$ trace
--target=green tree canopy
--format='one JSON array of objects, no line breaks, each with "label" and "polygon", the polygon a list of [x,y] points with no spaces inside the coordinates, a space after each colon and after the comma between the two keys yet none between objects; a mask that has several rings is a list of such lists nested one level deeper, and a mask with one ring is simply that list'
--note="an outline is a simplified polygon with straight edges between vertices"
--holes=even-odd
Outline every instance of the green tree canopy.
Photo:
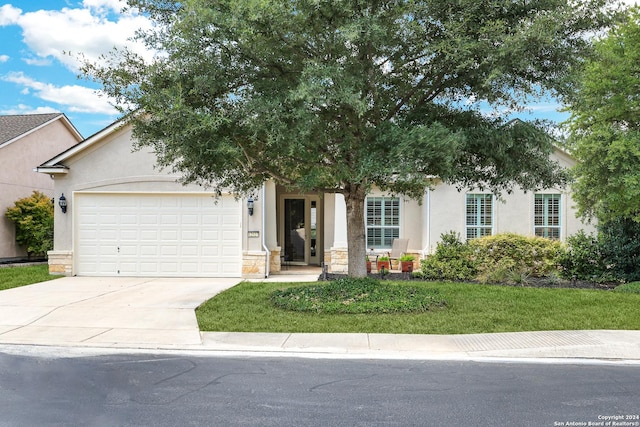
[{"label": "green tree canopy", "polygon": [[[154,147],[159,165],[183,172],[184,180],[247,193],[269,179],[293,189],[344,194],[347,206],[350,275],[365,275],[364,200],[373,187],[419,199],[436,177],[459,186],[486,188],[496,192],[554,186],[566,182],[560,167],[549,160],[553,142],[537,123],[506,123],[501,111],[522,107],[523,100],[546,93],[565,93],[569,71],[583,59],[590,46],[585,35],[607,24],[609,18],[602,11],[608,0],[556,0],[534,1],[490,0],[220,0],[129,0],[128,4],[149,15],[157,26],[138,36],[159,54],[150,63],[130,52],[115,52],[98,64],[86,64],[83,71],[101,83],[131,121],[139,145]],[[496,108],[493,115],[479,113],[480,101]]]},{"label": "green tree canopy", "polygon": [[570,124],[572,150],[579,163],[574,170],[575,177],[574,196],[581,214],[607,221],[620,217],[640,219],[640,9],[634,8],[629,11],[628,18],[612,29],[605,38],[596,43],[597,55],[587,62],[581,72],[575,93],[568,98],[571,113]]},{"label": "green tree canopy", "polygon": [[16,242],[25,248],[29,257],[33,255],[45,255],[49,250],[53,249],[53,237],[54,225],[53,223],[54,211],[52,200],[46,195],[35,190],[31,196],[20,199],[16,201],[13,207],[8,208],[5,214],[8,219],[15,223],[16,227]]}]

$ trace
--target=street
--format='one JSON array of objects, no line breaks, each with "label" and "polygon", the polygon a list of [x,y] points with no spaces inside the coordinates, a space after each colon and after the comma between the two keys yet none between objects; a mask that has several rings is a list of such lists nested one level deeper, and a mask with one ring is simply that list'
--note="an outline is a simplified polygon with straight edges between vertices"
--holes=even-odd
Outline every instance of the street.
[{"label": "street", "polygon": [[595,364],[558,364],[381,360],[340,360],[289,358],[214,357],[174,354],[118,354],[90,356],[59,357],[4,353],[0,346],[0,426],[197,426],[201,425],[254,426],[501,426],[640,425],[640,367],[631,365]]}]

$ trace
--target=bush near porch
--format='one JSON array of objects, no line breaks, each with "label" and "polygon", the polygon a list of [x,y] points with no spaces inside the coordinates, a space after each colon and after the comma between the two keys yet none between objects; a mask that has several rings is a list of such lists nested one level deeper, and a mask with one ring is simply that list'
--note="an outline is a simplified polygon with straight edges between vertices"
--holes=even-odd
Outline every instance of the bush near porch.
[{"label": "bush near porch", "polygon": [[560,262],[565,254],[565,247],[561,242],[539,237],[528,237],[511,233],[506,233],[474,239],[467,242],[462,242],[458,233],[452,231],[441,236],[441,240],[438,244],[435,253],[421,262],[421,269],[417,276],[425,279],[438,280],[450,280],[477,281],[483,283],[520,283],[526,281],[530,277],[551,277],[556,278],[561,274]]}]

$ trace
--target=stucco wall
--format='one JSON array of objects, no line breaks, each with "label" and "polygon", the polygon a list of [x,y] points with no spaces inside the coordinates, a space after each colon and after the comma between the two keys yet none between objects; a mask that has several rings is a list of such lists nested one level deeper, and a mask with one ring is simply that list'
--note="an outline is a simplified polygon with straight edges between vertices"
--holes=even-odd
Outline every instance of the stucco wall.
[{"label": "stucco wall", "polygon": [[[451,231],[457,231],[464,239],[466,232],[466,194],[471,193],[482,193],[482,191],[458,191],[454,186],[440,183],[432,190],[427,190],[421,202],[401,197],[401,211],[400,238],[410,238],[407,252],[428,254],[434,250],[442,234]],[[511,194],[503,194],[501,199],[494,198],[493,233],[511,232],[526,235],[534,235],[534,192],[525,192],[516,188]],[[546,193],[561,194],[561,239],[563,240],[582,229],[588,233],[596,230],[594,224],[584,222],[576,217],[573,199],[568,189],[547,189],[538,193]],[[571,167],[576,163],[565,153],[558,150],[551,157],[565,168]],[[390,196],[375,189],[368,197]]]},{"label": "stucco wall", "polygon": [[56,120],[31,133],[0,149],[0,156],[3,166],[0,170],[0,218],[0,259],[18,257],[26,255],[23,249],[16,246],[15,239],[15,225],[7,219],[4,214],[8,207],[12,207],[17,199],[28,197],[36,190],[54,198],[54,182],[50,176],[33,171],[36,167],[63,151],[79,142],[61,120]]}]

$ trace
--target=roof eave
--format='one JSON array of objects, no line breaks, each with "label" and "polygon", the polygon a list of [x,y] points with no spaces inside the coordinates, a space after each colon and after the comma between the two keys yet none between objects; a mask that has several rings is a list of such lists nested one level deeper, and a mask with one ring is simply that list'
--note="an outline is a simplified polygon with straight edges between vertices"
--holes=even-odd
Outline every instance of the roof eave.
[{"label": "roof eave", "polygon": [[68,173],[69,172],[69,168],[65,166],[61,165],[57,165],[59,166],[40,166],[35,168],[34,170],[35,172],[47,174],[52,175],[63,175]]}]

